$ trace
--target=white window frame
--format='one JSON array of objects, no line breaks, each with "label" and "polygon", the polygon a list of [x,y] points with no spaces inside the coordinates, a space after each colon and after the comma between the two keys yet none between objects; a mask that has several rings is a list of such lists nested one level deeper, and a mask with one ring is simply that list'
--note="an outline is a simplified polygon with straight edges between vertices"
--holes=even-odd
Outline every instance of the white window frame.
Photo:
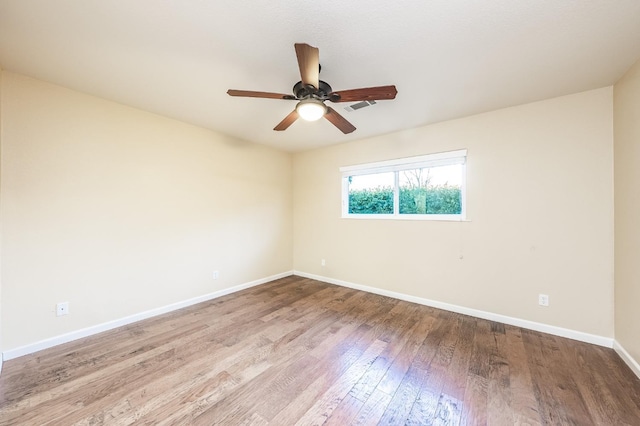
[{"label": "white window frame", "polygon": [[[454,221],[466,221],[466,165],[467,149],[458,150],[404,158],[371,163],[340,167],[342,179],[342,218],[371,219],[418,220]],[[399,172],[412,169],[436,167],[456,164],[463,165],[462,169],[461,200],[461,214],[399,214]],[[395,172],[394,195],[394,214],[349,214],[349,176],[355,176],[382,173]]]}]

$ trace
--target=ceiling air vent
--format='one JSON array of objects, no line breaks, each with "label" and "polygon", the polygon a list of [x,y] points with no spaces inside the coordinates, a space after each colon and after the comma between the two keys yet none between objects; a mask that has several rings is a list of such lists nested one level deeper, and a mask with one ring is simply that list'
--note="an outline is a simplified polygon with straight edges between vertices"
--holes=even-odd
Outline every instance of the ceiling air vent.
[{"label": "ceiling air vent", "polygon": [[364,108],[373,105],[377,104],[376,103],[373,99],[369,101],[364,101],[348,106],[344,108],[345,110],[350,112]]}]

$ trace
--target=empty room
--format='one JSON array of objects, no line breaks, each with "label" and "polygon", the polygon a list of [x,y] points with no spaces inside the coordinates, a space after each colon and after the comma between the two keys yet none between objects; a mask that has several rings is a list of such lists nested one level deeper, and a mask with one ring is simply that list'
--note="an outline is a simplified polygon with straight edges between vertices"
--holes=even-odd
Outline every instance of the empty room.
[{"label": "empty room", "polygon": [[0,0],[0,425],[640,425],[640,15],[639,0],[363,1],[273,2],[194,1]]}]

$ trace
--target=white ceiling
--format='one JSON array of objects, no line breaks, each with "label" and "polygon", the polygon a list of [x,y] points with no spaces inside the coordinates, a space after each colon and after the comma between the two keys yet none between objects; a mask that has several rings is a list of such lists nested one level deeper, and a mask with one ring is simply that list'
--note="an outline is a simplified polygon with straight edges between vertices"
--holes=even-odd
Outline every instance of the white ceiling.
[{"label": "white ceiling", "polygon": [[[0,67],[248,140],[292,151],[298,151],[391,132],[504,107],[611,85],[640,57],[640,0],[403,0],[246,1],[229,0],[0,0]],[[288,93],[300,78],[293,43],[305,42],[320,48],[321,78],[338,90],[392,84],[397,85],[398,97],[352,113],[344,110],[345,103],[331,105],[358,128],[354,133],[345,136],[326,120],[310,123],[299,120],[283,133],[271,129],[295,107],[295,101],[229,97],[227,88]]]}]

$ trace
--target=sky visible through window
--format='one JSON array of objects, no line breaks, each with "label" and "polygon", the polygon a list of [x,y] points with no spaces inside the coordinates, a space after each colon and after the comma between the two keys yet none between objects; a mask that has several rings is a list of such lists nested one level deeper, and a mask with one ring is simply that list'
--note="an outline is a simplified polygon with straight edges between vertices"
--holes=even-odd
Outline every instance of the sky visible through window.
[{"label": "sky visible through window", "polygon": [[[456,164],[454,165],[440,166],[430,168],[430,186],[438,186],[446,184],[453,186],[462,186],[462,169],[463,165]],[[381,187],[394,187],[394,172],[388,172],[382,173],[366,175],[352,176],[349,186],[349,190],[360,190]],[[402,185],[402,170],[399,177]]]}]

